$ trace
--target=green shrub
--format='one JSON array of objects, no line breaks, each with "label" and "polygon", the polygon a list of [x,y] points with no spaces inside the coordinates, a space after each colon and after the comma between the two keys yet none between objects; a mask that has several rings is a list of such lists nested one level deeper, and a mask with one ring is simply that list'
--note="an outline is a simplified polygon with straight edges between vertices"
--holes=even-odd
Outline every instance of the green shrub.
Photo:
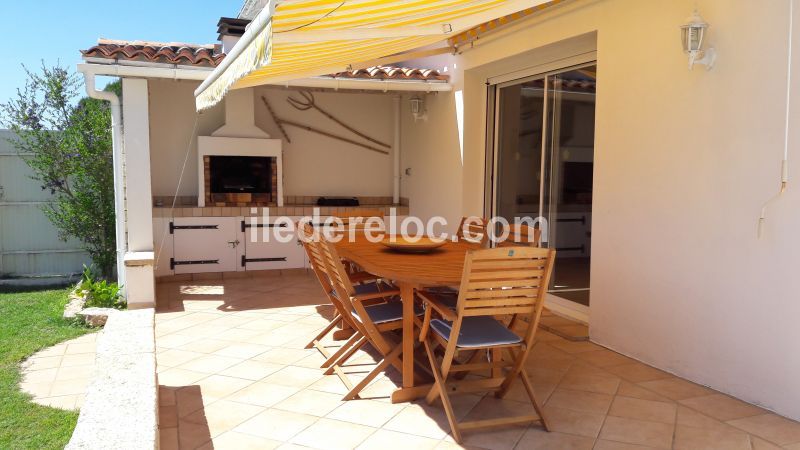
[{"label": "green shrub", "polygon": [[106,279],[98,280],[93,272],[91,267],[84,266],[81,282],[78,289],[86,298],[85,307],[97,307],[121,309],[125,309],[127,305],[125,301],[120,294],[120,286],[115,282],[109,283]]}]

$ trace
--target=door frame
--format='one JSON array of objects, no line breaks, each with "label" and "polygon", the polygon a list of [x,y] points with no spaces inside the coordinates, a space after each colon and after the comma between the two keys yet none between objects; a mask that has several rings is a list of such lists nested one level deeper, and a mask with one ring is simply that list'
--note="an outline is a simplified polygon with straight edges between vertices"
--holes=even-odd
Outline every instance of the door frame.
[{"label": "door frame", "polygon": [[[543,152],[549,152],[553,150],[544,148],[548,138],[547,120],[549,111],[549,94],[546,80],[549,76],[597,64],[597,51],[592,51],[526,69],[488,78],[486,82],[487,87],[486,160],[486,171],[484,193],[484,212],[487,217],[494,217],[497,211],[497,181],[499,134],[495,131],[499,129],[499,101],[498,89],[536,79],[545,78],[543,103],[544,102],[542,134],[542,146]],[[545,299],[547,307],[555,312],[589,324],[590,307],[564,299],[548,292]],[[543,154],[540,161],[542,177],[540,183],[539,215],[544,211],[544,198],[541,194],[544,190],[546,164],[551,160]]]}]

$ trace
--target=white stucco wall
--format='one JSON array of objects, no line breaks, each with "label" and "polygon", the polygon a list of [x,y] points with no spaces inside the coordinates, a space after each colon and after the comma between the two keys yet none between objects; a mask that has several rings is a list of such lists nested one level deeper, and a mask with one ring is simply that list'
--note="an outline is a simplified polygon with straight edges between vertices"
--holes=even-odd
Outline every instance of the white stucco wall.
[{"label": "white stucco wall", "polygon": [[[279,131],[270,117],[261,97],[265,95],[275,112],[280,118],[310,125],[321,130],[384,149],[390,153],[385,155],[345,142],[294,127],[284,126],[292,142],[284,142],[284,195],[301,196],[392,196],[392,149],[373,144],[351,133],[315,110],[300,111],[288,105],[286,98],[291,95],[295,98],[302,99],[294,90],[259,88],[255,91],[256,124],[275,138],[282,138]],[[347,93],[313,92],[316,104],[346,124],[380,141],[392,145],[394,129],[393,124],[393,110],[391,94],[375,93]]]},{"label": "white stucco wall", "polygon": [[[463,213],[483,213],[486,77],[548,62],[558,55],[550,50],[509,61],[516,54],[596,31],[598,77],[593,217],[591,336],[594,341],[676,374],[800,420],[800,326],[800,278],[795,275],[800,264],[800,196],[793,180],[787,194],[770,208],[762,240],[756,237],[756,223],[763,202],[777,192],[783,143],[788,1],[752,2],[720,0],[649,2],[638,0],[605,0],[573,3],[519,23],[456,58],[457,91],[464,89],[464,170],[443,170],[417,178],[418,171],[404,181],[403,193],[410,196],[412,207],[427,214],[437,201],[444,211],[460,201],[456,192],[430,194],[431,187],[461,184]],[[429,123],[406,129],[405,142],[417,143],[403,157],[417,168],[441,163],[459,151],[458,135],[452,133],[455,93],[429,100]],[[708,73],[702,65],[688,72],[677,29],[696,5],[711,27],[708,41],[719,53],[716,67]],[[797,160],[800,129],[791,129],[792,157]],[[799,162],[790,166],[790,179],[800,179]],[[792,123],[799,123],[800,107],[792,107]],[[800,78],[796,78],[794,94],[800,93]],[[800,48],[800,33],[796,33],[795,49]],[[793,69],[800,74],[797,57]],[[794,22],[800,23],[799,7]]]},{"label": "white stucco wall", "polygon": [[[392,196],[392,149],[388,148],[389,155],[380,154],[311,132],[286,126],[292,143],[283,142],[284,162],[284,195],[297,196]],[[169,196],[174,195],[195,118],[193,90],[198,86],[197,82],[164,80],[150,80],[150,101],[151,165],[154,196]],[[393,138],[393,114],[391,94],[316,93],[314,95],[318,105],[349,125],[391,145]],[[270,134],[272,138],[282,138],[277,128],[269,117],[260,96],[265,94],[278,115],[283,118],[312,125],[317,128],[363,142],[369,143],[337,125],[316,111],[297,111],[286,102],[286,97],[296,91],[260,88],[255,90],[255,124]],[[179,195],[197,195],[197,140],[192,143]],[[201,113],[198,125],[199,135],[209,135],[224,123],[224,103]]]}]

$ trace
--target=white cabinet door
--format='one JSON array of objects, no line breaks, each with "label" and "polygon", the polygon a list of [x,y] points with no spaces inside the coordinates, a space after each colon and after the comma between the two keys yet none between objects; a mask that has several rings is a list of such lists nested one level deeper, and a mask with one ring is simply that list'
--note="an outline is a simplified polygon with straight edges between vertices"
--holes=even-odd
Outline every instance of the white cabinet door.
[{"label": "white cabinet door", "polygon": [[235,271],[237,266],[236,261],[237,246],[242,244],[237,227],[238,223],[236,217],[187,217],[185,218],[174,218],[170,230],[173,235],[174,249],[170,263],[176,274],[210,272],[218,272]]},{"label": "white cabinet door", "polygon": [[[260,270],[302,268],[305,264],[305,251],[293,234],[287,242],[281,242],[272,231],[279,225],[272,223],[252,223],[248,220],[244,220],[240,223],[240,227],[244,232],[244,253],[240,257],[239,264],[247,270]],[[288,237],[291,233],[286,231],[281,234]]]}]

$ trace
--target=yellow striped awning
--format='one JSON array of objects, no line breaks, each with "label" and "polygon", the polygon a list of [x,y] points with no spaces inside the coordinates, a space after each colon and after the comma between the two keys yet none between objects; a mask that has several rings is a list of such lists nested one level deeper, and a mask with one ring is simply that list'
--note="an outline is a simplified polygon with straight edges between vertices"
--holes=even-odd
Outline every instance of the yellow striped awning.
[{"label": "yellow striped awning", "polygon": [[[447,47],[429,48],[433,45],[486,22],[546,3],[549,0],[270,0],[229,54],[195,92],[197,110],[206,109],[219,102],[229,89],[271,84],[421,57],[446,51]],[[428,49],[413,54],[407,52],[424,47]]]}]

